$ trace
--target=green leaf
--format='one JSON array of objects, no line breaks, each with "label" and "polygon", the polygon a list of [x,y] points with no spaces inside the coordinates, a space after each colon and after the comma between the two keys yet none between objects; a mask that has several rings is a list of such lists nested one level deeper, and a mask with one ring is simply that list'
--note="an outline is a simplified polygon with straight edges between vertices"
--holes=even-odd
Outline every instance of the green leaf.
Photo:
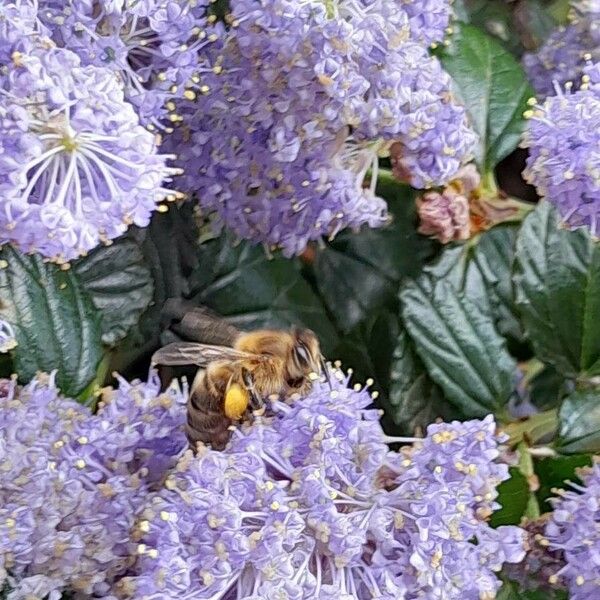
[{"label": "green leaf", "polygon": [[584,391],[577,391],[568,396],[564,401],[559,412],[559,420],[560,424],[558,448],[561,452],[567,454],[594,452],[600,452],[600,390],[586,390]]},{"label": "green leaf", "polygon": [[523,0],[517,3],[514,9],[514,19],[515,27],[519,32],[523,44],[526,50],[530,51],[534,51],[540,47],[555,29],[557,25],[556,21],[545,8],[544,3],[539,0]]},{"label": "green leaf", "polygon": [[499,332],[520,342],[524,337],[519,315],[515,302],[510,278],[514,253],[514,249],[518,228],[510,224],[497,226],[479,235],[468,243],[452,245],[445,248],[435,263],[425,266],[423,271],[435,279],[443,279],[448,282],[458,291],[462,292],[484,312],[489,313],[494,319]]},{"label": "green leaf", "polygon": [[141,315],[153,299],[153,283],[150,271],[137,244],[131,240],[119,239],[111,246],[98,248],[88,256],[78,261],[74,266],[74,270],[81,285],[91,297],[94,305],[101,315],[102,339],[105,344],[114,345],[126,336],[128,332],[138,321]]},{"label": "green leaf", "polygon": [[518,525],[524,515],[528,505],[530,491],[527,479],[523,473],[516,467],[509,468],[510,478],[499,485],[497,502],[503,507],[491,515],[490,524],[493,528],[504,525]]},{"label": "green leaf", "polygon": [[230,236],[226,235],[221,238],[209,241],[198,248],[198,266],[190,279],[194,301],[213,309],[237,326],[250,329],[267,326],[274,327],[287,327],[293,324],[308,327],[318,334],[327,355],[335,348],[338,342],[336,331],[327,317],[322,303],[302,274],[300,261],[281,258],[268,259],[262,248],[243,243],[234,247]]},{"label": "green leaf", "polygon": [[406,332],[402,331],[399,335],[394,349],[390,373],[390,382],[389,393],[384,404],[385,413],[399,429],[398,433],[411,435],[418,429],[424,430],[427,425],[439,417],[446,418],[460,418],[455,409],[451,410],[451,406],[444,400],[442,392],[429,376],[414,347],[412,340]]},{"label": "green leaf", "polygon": [[514,54],[518,54],[522,50],[518,33],[513,25],[512,12],[510,3],[505,0],[465,0],[465,9],[469,18],[466,19],[457,14],[458,19],[472,24],[484,30],[491,35],[500,40],[505,47]]},{"label": "green leaf", "polygon": [[515,287],[517,304],[521,312],[524,325],[537,355],[540,359],[553,365],[565,377],[592,377],[600,374],[600,257],[600,246],[593,242],[588,230],[569,231],[560,227],[555,212],[547,202],[541,202],[535,210],[525,219],[517,239],[513,279]]},{"label": "green leaf", "polygon": [[524,339],[524,334],[515,302],[511,279],[511,273],[518,227],[511,225],[499,225],[481,235],[474,251],[474,258],[488,290],[493,314],[499,331],[502,335],[511,337],[520,341]]},{"label": "green leaf", "polygon": [[189,277],[197,265],[197,240],[199,233],[193,213],[193,203],[185,203],[180,207],[169,203],[169,211],[165,213],[155,213],[149,227],[142,229],[132,228],[131,236],[141,249],[145,263],[150,270],[154,291],[153,299],[127,337],[116,349],[110,369],[122,372],[134,369],[139,365],[141,371],[147,370],[148,359],[161,343],[161,309],[168,298],[180,298],[189,294]]},{"label": "green leaf", "polygon": [[399,318],[397,314],[386,310],[382,310],[359,324],[356,328],[341,338],[339,343],[331,356],[335,359],[339,359],[345,368],[352,368],[354,372],[354,378],[358,381],[364,381],[369,378],[374,378],[376,390],[385,395],[389,385],[390,364],[392,359],[392,350],[400,328]]},{"label": "green leaf", "polygon": [[507,402],[511,394],[516,364],[506,350],[505,341],[498,333],[491,317],[465,295],[458,292],[446,281],[434,281],[426,274],[418,279],[405,284],[400,294],[404,321],[419,355],[432,379],[442,388],[447,399],[468,417],[481,416],[500,410]]},{"label": "green leaf", "polygon": [[592,465],[592,457],[584,454],[577,454],[570,456],[563,456],[543,458],[535,461],[535,471],[539,481],[540,486],[536,494],[542,506],[542,511],[545,512],[552,510],[551,505],[546,501],[550,498],[554,496],[551,489],[564,487],[567,480],[578,482],[579,480],[576,473],[576,469]]},{"label": "green leaf", "polygon": [[[168,213],[155,213],[149,228],[135,231],[136,240],[141,245],[145,260],[151,270],[154,283],[154,309],[147,312],[143,320],[150,325],[157,323],[157,315],[166,299],[182,297],[190,293],[188,279],[198,264],[197,243],[199,232],[195,222],[192,203],[185,203],[180,208],[170,204]],[[155,326],[145,328],[151,331]]]},{"label": "green leaf", "polygon": [[556,408],[560,403],[565,393],[565,379],[551,366],[547,366],[532,378],[529,384],[530,398],[532,404],[542,411],[549,409]]},{"label": "green leaf", "polygon": [[434,246],[431,241],[417,233],[414,226],[415,216],[414,193],[409,187],[382,179],[376,191],[388,200],[390,211],[394,217],[392,225],[377,230],[364,229],[357,233],[343,232],[323,249],[317,252],[313,267],[317,286],[339,329],[346,334],[363,321],[383,308],[397,311],[397,293],[401,278],[416,275],[425,260],[431,256]]},{"label": "green leaf", "polygon": [[10,354],[0,354],[0,378],[8,378],[14,371],[13,362]]},{"label": "green leaf", "polygon": [[445,69],[452,77],[455,84],[457,94],[466,107],[475,131],[480,135],[480,141],[476,153],[476,159],[483,171],[491,171],[496,164],[510,153],[517,146],[524,127],[523,113],[527,106],[527,101],[533,94],[522,67],[512,55],[496,40],[473,25],[456,23],[454,27],[455,31],[449,38],[449,46],[442,49],[438,55]]},{"label": "green leaf", "polygon": [[423,285],[430,287],[433,281],[442,279],[452,286],[454,290],[465,295],[483,311],[487,313],[491,312],[490,300],[485,281],[477,264],[473,259],[476,241],[472,239],[469,243],[450,245],[443,250],[436,261],[423,268],[423,277],[420,278]]},{"label": "green leaf", "polygon": [[13,352],[14,366],[21,380],[28,381],[34,377],[37,371],[49,372],[57,369],[57,384],[66,395],[75,396],[85,388],[93,379],[102,354],[100,323],[91,299],[82,288],[72,270],[62,271],[57,266],[43,262],[39,256],[25,256],[10,247],[5,247],[0,253],[0,259],[7,262],[6,268],[0,270],[0,316],[14,325],[18,346]]},{"label": "green leaf", "polygon": [[510,581],[505,581],[502,587],[498,592],[495,600],[567,600],[567,595],[565,591],[556,589],[552,590],[546,589],[526,590],[522,590],[517,583]]}]

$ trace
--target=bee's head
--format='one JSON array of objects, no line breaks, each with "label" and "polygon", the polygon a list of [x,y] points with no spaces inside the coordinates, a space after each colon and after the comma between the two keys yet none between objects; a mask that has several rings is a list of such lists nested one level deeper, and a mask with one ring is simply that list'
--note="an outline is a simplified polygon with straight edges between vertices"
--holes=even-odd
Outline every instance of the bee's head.
[{"label": "bee's head", "polygon": [[300,388],[308,381],[309,383],[311,374],[327,373],[317,336],[311,330],[307,329],[294,328],[291,333],[293,338],[293,345],[291,355],[291,359],[288,366],[288,386]]}]

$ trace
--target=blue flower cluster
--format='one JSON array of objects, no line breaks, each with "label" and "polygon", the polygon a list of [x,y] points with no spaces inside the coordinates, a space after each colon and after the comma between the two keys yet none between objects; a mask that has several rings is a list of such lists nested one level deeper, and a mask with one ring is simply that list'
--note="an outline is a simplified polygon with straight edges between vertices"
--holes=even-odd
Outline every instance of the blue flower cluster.
[{"label": "blue flower cluster", "polygon": [[600,4],[595,0],[572,0],[569,22],[566,26],[559,26],[550,35],[544,44],[534,53],[526,53],[523,58],[523,64],[532,83],[537,93],[543,96],[554,95],[556,85],[563,86],[567,84],[578,85],[587,61],[600,61]]},{"label": "blue flower cluster", "polygon": [[490,528],[486,520],[496,508],[497,485],[508,477],[508,467],[499,461],[499,444],[505,438],[496,434],[493,419],[430,425],[425,439],[409,438],[399,452],[390,451],[379,422],[380,412],[369,408],[372,398],[365,389],[347,387],[348,381],[339,370],[334,372],[333,390],[318,381],[307,397],[288,402],[274,401],[269,412],[237,430],[224,453],[202,448],[196,457],[188,450],[184,430],[186,391],[174,386],[162,394],[154,376],[146,384],[121,381],[118,389],[106,391],[97,413],[59,395],[51,376],[41,376],[22,389],[10,380],[0,380],[0,586],[9,583],[9,600],[39,597],[59,598],[62,590],[98,598],[263,600],[277,598],[336,600],[443,598],[462,600],[493,598],[500,584],[494,573],[506,562],[519,562],[524,554],[524,533],[519,527]]},{"label": "blue flower cluster", "polygon": [[592,468],[586,469],[581,474],[583,485],[570,484],[573,490],[558,490],[559,496],[552,501],[554,509],[545,530],[544,542],[549,549],[562,552],[565,564],[561,569],[550,577],[550,583],[564,582],[568,587],[570,600],[590,600],[597,597],[600,583],[600,466],[596,463]]},{"label": "blue flower cluster", "polygon": [[530,149],[524,174],[528,181],[536,186],[539,194],[555,205],[565,223],[574,228],[585,225],[596,238],[600,233],[600,64],[585,67],[581,89],[573,93],[568,87],[565,91],[557,90],[557,95],[547,98],[541,106],[534,106],[531,111],[529,125],[522,144]]},{"label": "blue flower cluster", "polygon": [[340,371],[332,389],[318,382],[308,396],[293,403],[274,402],[272,416],[258,418],[254,424],[238,430],[224,453],[203,449],[196,458],[189,451],[168,477],[163,490],[150,499],[137,526],[144,533],[137,548],[136,576],[123,579],[118,587],[121,596],[143,599],[270,600],[274,598],[336,600],[443,598],[460,600],[494,598],[500,583],[495,574],[505,562],[519,562],[524,556],[524,532],[517,527],[490,528],[486,520],[496,508],[497,485],[508,477],[508,466],[498,463],[499,449],[493,419],[430,425],[425,438],[391,453],[379,422],[379,412],[368,408],[372,401],[365,389],[350,389]]},{"label": "blue flower cluster", "polygon": [[42,598],[59,599],[63,588],[94,597],[106,597],[114,580],[124,573],[129,563],[130,535],[137,513],[150,492],[160,486],[165,475],[186,444],[183,428],[186,393],[175,387],[160,395],[158,379],[151,379],[147,384],[130,384],[122,380],[119,389],[106,394],[96,415],[74,401],[60,397],[52,376],[42,376],[21,390],[14,381],[0,380],[0,590],[7,581],[11,590],[8,599]]},{"label": "blue flower cluster", "polygon": [[[297,0],[232,0],[226,16],[218,19],[209,1],[149,0],[141,2],[34,0],[16,0],[0,5],[0,243],[10,242],[62,264],[124,233],[130,223],[145,227],[159,202],[193,195],[205,211],[216,213],[215,223],[231,228],[238,236],[282,248],[288,256],[302,252],[310,240],[333,235],[343,227],[380,226],[387,221],[386,203],[375,195],[378,159],[394,143],[401,149],[397,161],[408,182],[421,189],[449,181],[469,155],[476,141],[463,108],[453,100],[449,77],[425,47],[444,38],[451,12],[449,0],[424,0],[399,4],[375,0],[305,1]],[[181,192],[172,191],[167,183],[184,168],[186,174],[175,181]],[[362,185],[369,172],[370,187]]]},{"label": "blue flower cluster", "polygon": [[[286,256],[301,252],[310,240],[333,235],[343,227],[376,226],[386,222],[386,204],[375,195],[378,159],[395,140],[402,145],[402,162],[407,179],[416,187],[427,187],[448,181],[468,156],[476,140],[467,123],[465,110],[452,100],[449,77],[421,43],[425,32],[439,40],[450,15],[445,2],[416,2],[407,13],[397,4],[380,1],[300,2],[293,0],[237,0],[231,4],[230,27],[225,36],[206,50],[207,66],[194,89],[196,98],[177,103],[172,117],[181,124],[166,142],[168,148],[177,152],[187,175],[179,182],[187,193],[197,192],[201,208],[218,214],[219,220],[239,236],[282,248]],[[431,5],[434,27],[428,30],[423,5]],[[365,177],[370,170],[370,187],[364,187]]]},{"label": "blue flower cluster", "polygon": [[123,87],[113,71],[103,66],[85,65],[78,54],[69,49],[57,47],[47,36],[30,2],[24,0],[16,4],[4,4],[0,9],[0,21],[3,31],[0,40],[0,53],[4,59],[0,76],[0,243],[13,242],[25,251],[36,251],[59,263],[68,261],[124,233],[129,224],[146,225],[158,202],[171,193],[163,187],[163,182],[178,171],[166,166],[167,156],[158,154],[155,136],[141,125],[138,114],[124,98]]}]

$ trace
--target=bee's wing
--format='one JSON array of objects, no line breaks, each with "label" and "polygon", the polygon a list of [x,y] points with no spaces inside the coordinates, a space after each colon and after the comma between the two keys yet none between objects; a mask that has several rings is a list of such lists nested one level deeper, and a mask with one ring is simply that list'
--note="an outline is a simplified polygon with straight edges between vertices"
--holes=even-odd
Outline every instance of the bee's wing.
[{"label": "bee's wing", "polygon": [[184,300],[177,298],[171,298],[166,301],[161,312],[161,319],[164,325],[168,327],[184,340],[199,343],[223,346],[233,346],[241,332],[222,317],[204,306],[195,306]]},{"label": "bee's wing", "polygon": [[256,359],[259,355],[236,350],[228,347],[188,342],[175,342],[165,346],[153,354],[151,361],[152,365],[178,366],[193,365],[204,367],[211,362],[222,360],[236,361],[249,358]]}]

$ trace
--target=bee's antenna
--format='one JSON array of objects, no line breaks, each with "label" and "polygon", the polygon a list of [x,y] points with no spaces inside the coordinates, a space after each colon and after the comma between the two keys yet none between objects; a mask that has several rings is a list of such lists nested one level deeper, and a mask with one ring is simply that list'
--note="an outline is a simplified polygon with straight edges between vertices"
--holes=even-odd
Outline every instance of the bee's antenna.
[{"label": "bee's antenna", "polygon": [[331,389],[333,389],[327,364],[323,356],[321,355],[319,361],[320,359],[320,364],[322,372],[328,385],[331,391]]}]

